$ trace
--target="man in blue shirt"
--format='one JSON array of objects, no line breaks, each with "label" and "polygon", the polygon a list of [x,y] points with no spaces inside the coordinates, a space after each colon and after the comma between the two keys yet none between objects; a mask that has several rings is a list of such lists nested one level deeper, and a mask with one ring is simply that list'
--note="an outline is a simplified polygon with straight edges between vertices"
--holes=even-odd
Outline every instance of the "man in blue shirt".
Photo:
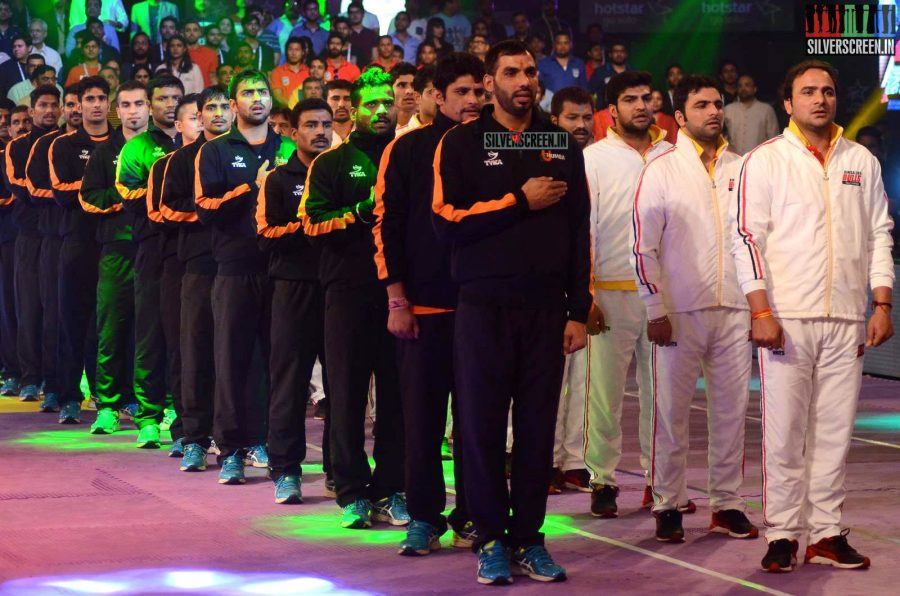
[{"label": "man in blue shirt", "polygon": [[569,33],[565,31],[558,31],[554,37],[554,54],[541,59],[538,63],[539,75],[547,90],[554,93],[563,87],[576,86],[588,90],[585,61],[571,55],[571,49],[572,45]]},{"label": "man in blue shirt", "polygon": [[303,12],[304,18],[302,23],[292,29],[289,36],[305,37],[309,38],[313,44],[314,55],[320,55],[325,48],[328,39],[329,31],[322,27],[319,5],[317,0],[306,0],[303,4]]}]

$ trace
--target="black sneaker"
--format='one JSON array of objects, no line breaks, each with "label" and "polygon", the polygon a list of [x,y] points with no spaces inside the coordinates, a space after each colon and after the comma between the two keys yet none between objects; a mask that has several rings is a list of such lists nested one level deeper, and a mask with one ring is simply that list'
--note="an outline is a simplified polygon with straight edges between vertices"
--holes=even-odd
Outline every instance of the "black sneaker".
[{"label": "black sneaker", "polygon": [[314,419],[319,420],[323,420],[327,417],[329,402],[327,397],[320,400],[315,404],[314,413]]},{"label": "black sneaker", "polygon": [[797,540],[779,539],[768,543],[768,550],[761,562],[762,569],[769,572],[776,573],[784,573],[792,571],[798,562],[796,556],[799,546]]},{"label": "black sneaker", "polygon": [[753,525],[742,511],[734,509],[713,512],[710,527],[710,531],[718,533],[722,533],[734,538],[741,538],[752,539],[757,538],[759,533],[757,528]]},{"label": "black sneaker", "polygon": [[654,513],[656,520],[656,540],[663,542],[683,542],[684,536],[684,530],[682,526],[682,513],[674,509],[670,509]]},{"label": "black sneaker", "polygon": [[867,569],[870,565],[870,559],[862,555],[849,545],[846,536],[850,530],[846,529],[838,535],[822,539],[816,543],[807,546],[804,559],[806,563],[830,565],[840,569]]},{"label": "black sneaker", "polygon": [[595,517],[606,518],[617,518],[617,508],[616,499],[619,492],[619,488],[614,486],[603,485],[598,487],[594,487],[591,494],[591,515]]}]

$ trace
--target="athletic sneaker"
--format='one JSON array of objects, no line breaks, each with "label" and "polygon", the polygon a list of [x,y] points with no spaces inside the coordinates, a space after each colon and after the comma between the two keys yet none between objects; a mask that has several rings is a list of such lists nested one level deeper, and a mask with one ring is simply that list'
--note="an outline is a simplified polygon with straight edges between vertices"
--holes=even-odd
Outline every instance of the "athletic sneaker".
[{"label": "athletic sneaker", "polygon": [[784,573],[792,571],[798,562],[796,557],[799,545],[796,540],[782,539],[778,539],[768,543],[768,547],[767,552],[761,562],[762,569],[769,572],[776,573]]},{"label": "athletic sneaker", "polygon": [[75,424],[80,423],[80,403],[76,401],[68,401],[60,408],[59,421],[60,424]]},{"label": "athletic sneaker", "polygon": [[758,528],[753,525],[742,511],[734,509],[713,512],[711,522],[709,527],[712,532],[726,534],[733,538],[741,538],[754,539],[758,537],[759,533]]},{"label": "athletic sneaker", "polygon": [[563,477],[564,481],[563,486],[569,489],[589,493],[593,491],[590,482],[590,474],[586,469],[582,468],[583,469],[576,469],[568,470],[563,473]]},{"label": "athletic sneaker", "polygon": [[846,537],[850,529],[845,529],[838,535],[822,539],[816,543],[807,546],[804,559],[805,563],[830,565],[840,569],[866,569],[870,567],[870,559],[862,555],[849,545]]},{"label": "athletic sneaker", "polygon": [[181,457],[184,455],[183,438],[179,438],[173,442],[168,452],[168,457],[174,458],[175,457]]},{"label": "athletic sneaker", "polygon": [[373,504],[373,512],[372,519],[379,522],[388,523],[394,526],[403,526],[409,524],[411,520],[408,510],[404,493],[399,492],[387,497],[379,500]]},{"label": "athletic sneaker", "polygon": [[98,411],[96,419],[92,425],[90,431],[91,434],[111,434],[116,432],[120,429],[119,422],[119,413],[111,408],[104,408]]},{"label": "athletic sneaker", "polygon": [[220,450],[216,444],[215,440],[210,439],[210,446],[208,450],[208,453],[216,456],[221,455],[221,451]]},{"label": "athletic sneaker", "polygon": [[329,478],[326,478],[324,486],[324,496],[331,498],[336,499],[337,495],[336,490],[336,486],[334,480]]},{"label": "athletic sneaker", "polygon": [[453,547],[471,549],[477,539],[477,532],[474,522],[468,521],[460,528],[454,528],[452,544]]},{"label": "athletic sneaker", "polygon": [[442,533],[436,527],[429,523],[422,521],[412,520],[409,524],[406,537],[401,543],[397,554],[408,556],[423,556],[441,548],[440,537]]},{"label": "athletic sneaker", "polygon": [[138,411],[138,403],[129,403],[122,407],[119,411],[124,418],[131,419],[133,420],[136,415]]},{"label": "athletic sneaker", "polygon": [[449,444],[449,440],[446,436],[442,439],[441,450],[441,461],[448,461],[453,460],[453,452]]},{"label": "athletic sneaker", "polygon": [[683,514],[691,514],[695,513],[697,509],[696,504],[692,500],[688,500],[687,504],[678,507],[678,511]]},{"label": "athletic sneaker", "polygon": [[488,585],[502,585],[511,584],[513,580],[509,562],[509,557],[506,549],[503,544],[496,540],[492,540],[483,545],[478,551],[478,564],[477,579],[478,583]]},{"label": "athletic sneaker", "polygon": [[0,387],[0,395],[7,396],[13,396],[18,394],[20,385],[18,379],[12,378],[7,378]]},{"label": "athletic sneaker", "polygon": [[641,504],[641,508],[649,508],[653,506],[654,500],[652,492],[652,488],[648,485],[649,486],[645,486],[642,498]]},{"label": "athletic sneaker", "polygon": [[619,493],[619,488],[615,486],[605,485],[593,488],[591,495],[591,516],[608,519],[617,517],[617,506],[616,499]]},{"label": "athletic sneaker", "polygon": [[314,408],[314,420],[323,420],[327,417],[329,404],[328,402],[328,398],[324,398],[316,402]]},{"label": "athletic sneaker", "polygon": [[160,431],[168,431],[171,427],[177,417],[175,410],[171,408],[166,408],[164,411],[164,415],[162,420],[159,426]]},{"label": "athletic sneaker", "polygon": [[269,461],[266,446],[264,445],[256,445],[249,448],[244,459],[244,463],[253,467],[260,468],[267,468]]},{"label": "athletic sneaker", "polygon": [[354,529],[362,529],[371,527],[372,504],[368,499],[360,498],[355,501],[343,507],[341,525],[343,528]]},{"label": "athletic sneaker", "polygon": [[244,472],[244,461],[239,453],[234,453],[223,460],[218,482],[221,484],[233,485],[238,484],[243,484],[246,482]]},{"label": "athletic sneaker", "polygon": [[557,468],[553,468],[552,473],[551,479],[550,483],[548,487],[548,495],[556,495],[561,494],[564,481],[563,475],[561,469]]},{"label": "athletic sneaker", "polygon": [[53,393],[45,393],[44,398],[40,407],[40,411],[46,413],[54,413],[59,411],[60,407],[57,394]]},{"label": "athletic sneaker", "polygon": [[200,444],[192,443],[184,446],[184,454],[180,466],[180,471],[204,471],[207,466],[206,458],[207,452]]},{"label": "athletic sneaker", "polygon": [[160,448],[160,433],[159,426],[155,424],[149,424],[141,428],[140,428],[137,440],[137,447],[143,449],[156,449]]},{"label": "athletic sneaker", "polygon": [[276,481],[275,494],[275,502],[278,504],[298,504],[303,502],[301,491],[301,479],[299,475],[289,474],[284,474]]},{"label": "athletic sneaker", "polygon": [[28,385],[21,388],[19,395],[21,402],[37,401],[39,393],[39,388],[35,385]]},{"label": "athletic sneaker", "polygon": [[684,534],[684,530],[682,526],[682,513],[675,509],[670,509],[654,513],[656,520],[656,539],[661,542],[683,542]]},{"label": "athletic sneaker", "polygon": [[554,562],[549,553],[543,545],[533,545],[528,547],[520,547],[513,553],[512,560],[518,572],[538,581],[548,582],[565,581],[567,576],[564,568]]}]

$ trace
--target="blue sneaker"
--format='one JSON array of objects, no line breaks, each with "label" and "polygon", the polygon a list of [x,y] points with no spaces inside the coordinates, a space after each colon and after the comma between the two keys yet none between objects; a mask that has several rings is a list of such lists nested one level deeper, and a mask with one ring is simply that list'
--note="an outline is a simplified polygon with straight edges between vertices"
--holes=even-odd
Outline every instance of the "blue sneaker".
[{"label": "blue sneaker", "polygon": [[34,385],[28,385],[21,388],[19,395],[22,402],[37,401],[39,392],[38,386]]},{"label": "blue sneaker", "polygon": [[269,461],[266,446],[264,445],[256,445],[249,448],[245,457],[244,462],[247,465],[258,468],[267,468]]},{"label": "blue sneaker", "polygon": [[361,498],[343,507],[341,526],[350,529],[362,529],[371,527],[371,521],[372,503],[367,499]]},{"label": "blue sneaker", "polygon": [[59,419],[59,424],[75,424],[80,423],[80,403],[76,401],[70,401],[62,405],[60,410]]},{"label": "blue sneaker", "polygon": [[520,573],[538,581],[548,582],[565,581],[567,576],[564,568],[554,562],[549,553],[543,545],[533,545],[525,548],[520,547],[514,553],[512,559]]},{"label": "blue sneaker", "polygon": [[244,460],[238,452],[227,457],[223,460],[218,482],[221,484],[243,484],[246,482],[244,474]]},{"label": "blue sneaker", "polygon": [[180,438],[174,441],[168,452],[168,457],[172,458],[177,457],[181,457],[184,455],[183,438]]},{"label": "blue sneaker", "polygon": [[507,551],[503,544],[496,540],[492,540],[483,545],[478,552],[478,566],[477,579],[478,583],[488,585],[504,585],[511,584],[513,580]]},{"label": "blue sneaker", "polygon": [[58,412],[60,409],[60,407],[57,394],[53,393],[45,393],[43,401],[40,407],[40,411],[45,413]]},{"label": "blue sneaker", "polygon": [[180,471],[204,471],[207,466],[206,458],[207,452],[200,444],[193,443],[184,446],[184,452],[180,467]]},{"label": "blue sneaker", "polygon": [[120,409],[120,414],[125,418],[132,419],[136,416],[138,409],[138,403],[131,403],[127,404]]},{"label": "blue sneaker", "polygon": [[471,549],[477,539],[477,532],[474,522],[468,521],[460,528],[454,528],[452,544],[453,547],[460,548]]},{"label": "blue sneaker", "polygon": [[301,491],[301,480],[300,476],[292,474],[284,474],[277,480],[275,490],[275,502],[278,504],[298,504],[303,502]]},{"label": "blue sneaker", "polygon": [[441,548],[440,539],[442,532],[438,531],[438,528],[429,523],[422,521],[412,520],[409,525],[406,537],[401,543],[397,554],[408,556],[423,556]]},{"label": "blue sneaker", "polygon": [[409,524],[411,519],[408,511],[404,493],[398,492],[389,497],[381,499],[373,504],[373,520],[379,522],[388,523],[394,526],[404,526]]},{"label": "blue sneaker", "polygon": [[175,410],[171,408],[165,408],[164,411],[164,416],[162,420],[159,425],[160,431],[168,431],[171,427],[177,417]]},{"label": "blue sneaker", "polygon": [[19,394],[19,387],[20,387],[18,379],[12,378],[7,378],[0,387],[0,395],[7,396],[11,396]]}]

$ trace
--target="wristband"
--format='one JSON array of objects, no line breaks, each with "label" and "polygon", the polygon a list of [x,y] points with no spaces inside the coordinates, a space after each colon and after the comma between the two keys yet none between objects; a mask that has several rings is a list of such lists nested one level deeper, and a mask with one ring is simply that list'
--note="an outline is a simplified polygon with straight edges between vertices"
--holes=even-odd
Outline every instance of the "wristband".
[{"label": "wristband", "polygon": [[362,217],[359,210],[359,204],[357,204],[354,208],[355,213],[360,222],[367,224],[371,223],[371,220],[367,220]]},{"label": "wristband", "polygon": [[884,307],[889,311],[893,310],[892,309],[892,303],[888,302],[883,302],[873,301],[872,304],[872,308],[873,312],[879,307]]},{"label": "wristband", "polygon": [[398,298],[390,298],[388,301],[388,305],[389,311],[406,309],[410,306],[408,300],[404,297],[400,297]]},{"label": "wristband", "polygon": [[665,323],[668,320],[667,315],[660,318],[653,320],[648,321],[648,325],[656,325]]},{"label": "wristband", "polygon": [[753,312],[751,314],[751,321],[767,318],[773,317],[772,309],[765,309],[765,310]]}]

